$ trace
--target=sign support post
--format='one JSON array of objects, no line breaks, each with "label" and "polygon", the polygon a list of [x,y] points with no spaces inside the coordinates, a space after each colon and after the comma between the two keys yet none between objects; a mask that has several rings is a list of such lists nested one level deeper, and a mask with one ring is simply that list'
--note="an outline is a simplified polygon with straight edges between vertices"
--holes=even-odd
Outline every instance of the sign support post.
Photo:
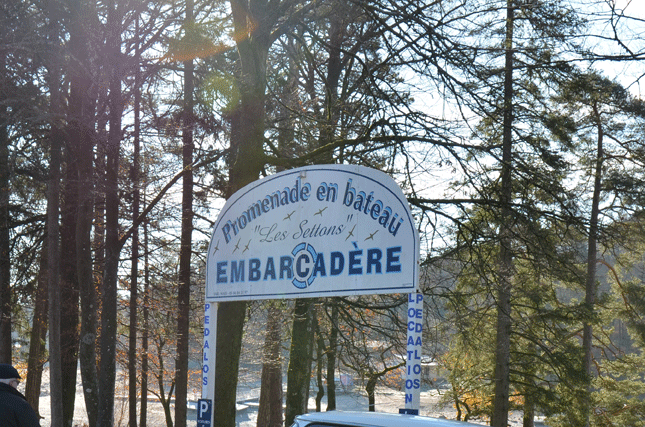
[{"label": "sign support post", "polygon": [[422,342],[423,320],[423,294],[419,292],[408,294],[407,339],[406,374],[405,387],[405,409],[400,410],[400,413],[414,414],[418,416],[420,405],[420,395],[422,364]]},{"label": "sign support post", "polygon": [[202,383],[202,388],[201,399],[198,400],[197,415],[197,427],[211,427],[213,424],[213,418],[214,414],[213,407],[213,403],[215,399],[215,374],[216,352],[217,322],[218,303],[214,302],[206,302],[205,307],[203,340]]}]

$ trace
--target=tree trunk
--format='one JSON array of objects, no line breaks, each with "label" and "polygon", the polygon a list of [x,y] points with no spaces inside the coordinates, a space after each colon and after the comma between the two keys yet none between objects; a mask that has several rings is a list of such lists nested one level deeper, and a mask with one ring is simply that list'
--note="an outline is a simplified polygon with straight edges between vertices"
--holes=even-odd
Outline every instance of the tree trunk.
[{"label": "tree trunk", "polygon": [[[325,389],[323,379],[322,370],[323,362],[322,364],[325,345],[324,338],[320,329],[320,325],[318,319],[314,317],[316,344],[316,379],[318,390],[315,397],[316,407],[316,412],[322,412],[322,400],[325,394]],[[330,382],[328,376],[328,385]]]},{"label": "tree trunk", "polygon": [[[92,281],[91,289],[83,287],[81,303],[86,307],[95,306],[96,310],[87,312],[83,308],[82,323],[87,328],[81,331],[83,338],[81,345],[81,349],[85,348],[87,353],[85,357],[81,357],[81,369],[84,387],[87,381],[87,388],[84,392],[90,427],[95,427],[98,423],[99,389],[98,356],[101,351],[101,338],[102,332],[98,313],[102,313],[105,263],[105,221],[106,201],[104,185],[104,180],[99,178],[99,184],[95,187],[95,195],[93,203],[93,228],[92,249],[94,253],[94,264],[90,252],[87,267],[91,267]],[[95,176],[104,177],[106,170],[106,154],[107,126],[106,115],[97,116],[97,152],[95,166],[96,171]],[[102,93],[96,99],[108,100],[106,94]],[[91,337],[95,338],[93,344],[89,342]],[[83,360],[87,362],[87,366],[83,366]]]},{"label": "tree trunk", "polygon": [[60,257],[58,235],[59,237],[59,224],[58,220],[59,206],[59,194],[61,151],[61,133],[52,128],[52,135],[50,159],[50,176],[48,186],[47,229],[48,264],[49,322],[50,327],[49,336],[49,356],[51,399],[51,425],[63,425],[63,409],[61,343],[60,339],[61,323],[61,309],[59,267]]},{"label": "tree trunk", "polygon": [[338,340],[338,305],[339,301],[337,297],[331,300],[332,305],[331,310],[331,327],[329,337],[329,347],[326,352],[327,356],[327,373],[328,383],[327,387],[328,399],[327,411],[331,411],[336,409],[336,386],[335,382],[336,364],[336,359]]},{"label": "tree trunk", "polygon": [[[91,238],[92,212],[94,188],[93,175],[93,149],[95,141],[94,125],[95,121],[94,111],[96,102],[90,98],[91,78],[88,73],[89,65],[87,24],[86,20],[89,13],[87,2],[78,0],[71,4],[70,48],[75,54],[70,65],[70,90],[68,114],[68,130],[70,162],[75,165],[72,176],[69,172],[67,180],[76,183],[75,205],[71,206],[66,202],[70,211],[69,235],[75,238],[68,244],[74,248],[74,256],[69,258],[74,263],[69,265],[69,276],[75,280],[75,295],[70,295],[70,315],[74,316],[74,321],[69,323],[74,326],[73,336],[75,340],[75,350],[74,361],[70,356],[67,366],[74,375],[73,388],[69,385],[69,393],[75,393],[77,359],[80,360],[82,382],[89,426],[94,427],[96,423],[96,411],[98,387],[98,380],[96,371],[95,334],[97,327],[97,308],[92,267]],[[70,404],[66,404],[66,421],[71,425],[73,414],[73,399]],[[78,310],[80,297],[80,337],[78,333]]]},{"label": "tree trunk", "polygon": [[40,260],[37,286],[35,298],[34,313],[30,338],[30,342],[25,390],[25,396],[27,400],[37,413],[39,413],[39,399],[41,390],[43,367],[47,360],[45,353],[45,341],[47,336],[48,316],[48,289],[47,272],[48,268],[47,261],[47,242],[45,241],[42,248]]},{"label": "tree trunk", "polygon": [[461,421],[462,419],[462,412],[459,397],[456,392],[454,398],[454,404],[457,412],[456,419],[457,421]]},{"label": "tree trunk", "polygon": [[109,131],[106,149],[107,158],[105,180],[106,206],[106,223],[105,262],[102,299],[101,328],[101,340],[99,374],[99,399],[97,421],[98,427],[112,427],[114,423],[114,397],[116,368],[115,364],[117,329],[117,288],[119,255],[120,251],[118,222],[119,208],[118,182],[119,152],[121,136],[121,120],[123,104],[121,89],[120,63],[121,35],[120,30],[122,18],[119,14],[120,9],[113,2],[109,5],[108,18],[108,52],[112,68],[110,76],[109,111]]},{"label": "tree trunk", "polygon": [[77,266],[80,289],[81,320],[80,333],[79,357],[85,405],[88,416],[88,423],[90,427],[96,426],[98,405],[98,378],[96,345],[98,325],[98,299],[93,269],[91,232],[92,228],[94,193],[94,186],[92,174],[93,166],[92,142],[85,140],[81,146],[79,157],[79,181],[87,191],[82,192],[80,196],[78,221],[76,225],[77,235],[77,248],[78,262]]},{"label": "tree trunk", "polygon": [[257,427],[281,427],[283,422],[282,409],[283,396],[282,385],[281,328],[282,316],[281,303],[277,301],[270,301],[267,313],[267,324],[263,355],[263,362],[261,378],[262,387],[260,396],[257,423]]},{"label": "tree trunk", "polygon": [[596,290],[597,251],[598,229],[599,206],[602,187],[602,170],[604,159],[603,139],[604,133],[597,105],[593,105],[593,111],[597,129],[597,149],[594,174],[594,184],[589,225],[587,265],[587,271],[585,285],[585,305],[587,318],[583,326],[583,346],[584,356],[583,365],[584,371],[587,376],[587,388],[583,405],[583,421],[585,426],[590,426],[592,383],[593,373],[593,329],[591,321],[595,310]]},{"label": "tree trunk", "polygon": [[[281,324],[283,317],[281,308],[283,303],[276,301],[268,302],[266,330],[260,394],[260,405],[258,411],[257,427],[265,426],[276,427],[282,426],[283,420],[283,384],[281,346],[282,341],[281,330]],[[289,62],[289,78],[286,84],[282,86],[282,99],[285,101],[277,106],[280,125],[278,132],[278,147],[282,156],[287,158],[293,156],[294,140],[294,121],[291,117],[297,102],[295,98],[298,71],[293,60]],[[291,47],[291,38],[287,44]],[[285,169],[277,168],[277,172]]]},{"label": "tree trunk", "polygon": [[63,399],[62,386],[61,335],[60,265],[59,237],[59,193],[61,154],[61,143],[62,137],[61,132],[56,129],[52,129],[50,161],[50,176],[48,186],[47,229],[48,264],[49,318],[50,329],[49,334],[51,405],[51,425],[63,425]]},{"label": "tree trunk", "polygon": [[150,281],[148,239],[147,221],[143,223],[144,243],[144,285],[143,308],[143,318],[141,343],[141,387],[140,420],[139,427],[147,427],[147,420],[146,416],[147,412],[148,380],[148,358],[149,344],[148,340],[149,334],[149,295]]},{"label": "tree trunk", "polygon": [[61,342],[60,254],[60,229],[59,216],[60,208],[61,154],[63,135],[57,115],[62,109],[60,81],[61,74],[59,61],[60,31],[60,11],[59,4],[54,0],[48,0],[47,5],[47,12],[49,20],[49,27],[50,55],[48,79],[50,94],[50,114],[52,115],[50,133],[50,167],[47,192],[47,226],[48,270],[49,322],[50,382],[51,426],[62,426],[64,422],[63,413]]},{"label": "tree trunk", "polygon": [[[9,225],[10,221],[9,204],[10,184],[9,161],[9,137],[7,127],[3,124],[7,122],[6,118],[7,107],[3,105],[0,108],[0,134],[0,363],[12,363],[11,320],[11,313],[12,303],[11,299],[10,254],[10,240]],[[4,69],[4,57],[1,61]],[[4,94],[0,94],[4,99]]]},{"label": "tree trunk", "polygon": [[[82,122],[79,117],[70,117],[68,121],[67,142],[65,148],[65,169],[63,189],[63,204],[61,210],[61,290],[60,294],[61,302],[61,349],[63,408],[64,425],[72,425],[76,392],[76,378],[78,362],[78,353],[79,285],[77,271],[76,231],[79,188],[78,181],[78,155],[77,148],[81,145],[79,129],[69,129],[82,126]],[[77,107],[71,104],[70,108]]]},{"label": "tree trunk", "polygon": [[[263,156],[266,78],[266,63],[270,41],[269,32],[273,25],[273,20],[264,18],[269,16],[267,1],[252,2],[253,10],[249,9],[247,3],[237,0],[230,0],[240,64],[240,74],[238,75],[239,101],[231,116],[231,125],[228,197],[248,183],[257,179],[264,166]],[[218,310],[216,354],[214,418],[214,425],[221,427],[235,427],[235,401],[243,328],[246,312],[246,302],[221,302]]]},{"label": "tree trunk", "polygon": [[[311,359],[313,348],[313,321],[309,319],[299,319],[297,313],[294,319],[291,351],[297,351],[297,347],[294,347],[294,340],[297,346],[304,345],[304,351],[294,358],[294,353],[290,354],[288,373],[285,425],[290,426],[295,416],[307,412],[307,403],[309,392],[309,378],[311,374]],[[337,98],[338,84],[342,66],[340,54],[343,35],[343,2],[335,4],[335,12],[331,14],[328,46],[329,50],[328,73],[325,82],[325,120],[321,127],[317,146],[321,147],[332,142],[334,138],[338,114],[337,107]],[[297,300],[296,305],[296,314],[299,309],[311,316],[311,308],[313,304],[309,301]],[[315,160],[319,163],[331,163],[333,152],[329,151],[322,154]],[[329,393],[329,387],[335,387],[333,375],[330,379],[328,371],[327,385]],[[331,405],[335,408],[335,394],[332,390]],[[302,360],[306,353],[308,359]]]},{"label": "tree trunk", "polygon": [[[523,427],[534,427],[534,423],[536,404],[536,400],[533,396],[538,388],[536,383],[537,373],[537,367],[539,364],[539,357],[540,347],[536,345],[530,344],[526,348],[525,353],[529,361],[523,373],[523,384],[521,387],[522,395],[524,400],[523,407]],[[538,275],[536,283],[540,283],[540,275]],[[531,324],[530,327],[535,326]]]},{"label": "tree trunk", "polygon": [[534,427],[535,407],[534,402],[531,395],[527,393],[524,397],[525,397],[525,402],[523,408],[524,408],[523,415],[523,422],[522,427]]},{"label": "tree trunk", "polygon": [[375,407],[375,389],[378,378],[375,374],[369,377],[366,386],[366,392],[368,396],[368,412],[375,412],[376,408]]},{"label": "tree trunk", "polygon": [[[182,138],[183,146],[182,156],[184,172],[182,182],[182,211],[181,242],[179,264],[178,315],[177,355],[175,371],[176,394],[175,413],[175,426],[180,427],[186,427],[189,347],[191,266],[193,220],[193,173],[192,168],[194,144],[193,140],[194,106],[193,94],[194,90],[194,65],[192,59],[183,62],[184,70],[184,100]],[[190,38],[194,30],[193,1],[187,0],[186,5],[185,27],[187,32],[184,36]]]},{"label": "tree trunk", "polygon": [[506,427],[508,421],[510,382],[510,349],[511,327],[511,285],[513,271],[512,240],[512,232],[511,228],[513,213],[511,208],[512,196],[512,137],[513,115],[513,50],[514,0],[507,0],[506,34],[505,45],[504,108],[504,119],[503,126],[501,188],[500,200],[502,212],[500,220],[500,262],[498,275],[497,304],[497,328],[495,357],[493,413],[491,419],[491,427]]},{"label": "tree trunk", "polygon": [[[331,144],[335,137],[337,124],[339,116],[338,93],[339,81],[343,66],[341,55],[343,41],[345,33],[348,7],[345,1],[341,0],[333,2],[334,11],[330,14],[329,39],[327,47],[329,51],[329,58],[327,62],[327,75],[325,81],[325,91],[324,120],[321,125],[318,146],[321,147],[327,144]],[[321,155],[316,161],[322,164],[333,163],[333,151],[329,150]]]},{"label": "tree trunk", "polygon": [[135,34],[137,41],[135,56],[136,65],[134,89],[134,116],[133,155],[131,173],[132,197],[132,220],[135,225],[132,234],[131,249],[130,295],[129,318],[128,369],[128,397],[129,427],[137,427],[137,358],[138,352],[137,345],[138,323],[138,303],[139,239],[139,227],[135,224],[139,215],[140,201],[140,184],[139,180],[140,160],[140,113],[141,99],[140,80],[141,76],[139,63],[140,59],[139,18],[137,15]]},{"label": "tree trunk", "polygon": [[294,318],[292,332],[292,339],[290,349],[290,356],[288,370],[285,421],[285,426],[290,426],[293,422],[296,415],[306,413],[309,394],[309,389],[311,374],[311,360],[313,348],[313,328],[314,304],[312,299],[297,299],[295,307]]},{"label": "tree trunk", "polygon": [[225,427],[235,427],[235,411],[237,380],[239,368],[239,361],[242,339],[242,335],[247,303],[243,301],[232,302],[220,303],[217,315],[217,326],[215,378],[216,385],[214,393],[215,398],[214,403],[214,425]]},{"label": "tree trunk", "polygon": [[157,380],[159,392],[159,399],[162,406],[164,410],[165,419],[166,423],[166,427],[173,427],[172,411],[171,410],[170,405],[174,391],[174,382],[172,383],[167,398],[165,395],[165,383],[163,355],[162,346],[158,347],[159,373]]}]

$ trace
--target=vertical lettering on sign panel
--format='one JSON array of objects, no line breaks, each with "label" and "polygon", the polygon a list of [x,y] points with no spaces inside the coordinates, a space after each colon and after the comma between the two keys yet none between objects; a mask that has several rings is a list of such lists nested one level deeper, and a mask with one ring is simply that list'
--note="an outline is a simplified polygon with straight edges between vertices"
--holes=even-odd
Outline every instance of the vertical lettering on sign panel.
[{"label": "vertical lettering on sign panel", "polygon": [[415,294],[409,294],[408,300],[407,333],[406,377],[405,386],[405,412],[418,414],[420,403],[422,360],[421,361],[422,349],[423,311],[423,296],[420,292]]},{"label": "vertical lettering on sign panel", "polygon": [[[215,397],[214,393],[215,379],[215,363],[216,347],[215,345],[217,333],[217,313],[218,303],[212,302],[206,302],[204,316],[203,345],[202,376],[202,392],[198,410],[204,414],[201,425],[198,421],[198,426],[210,426],[212,422],[213,411],[212,410],[212,403]],[[207,404],[208,406],[208,411],[205,410]]]}]

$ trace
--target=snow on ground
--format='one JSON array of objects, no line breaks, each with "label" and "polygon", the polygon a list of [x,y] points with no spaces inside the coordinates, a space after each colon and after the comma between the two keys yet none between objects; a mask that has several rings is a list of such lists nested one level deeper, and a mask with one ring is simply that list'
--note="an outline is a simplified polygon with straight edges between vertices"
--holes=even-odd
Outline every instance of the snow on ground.
[{"label": "snow on ground", "polygon": [[[238,388],[238,398],[237,427],[256,427],[259,392],[259,384],[241,382]],[[435,390],[421,392],[421,404],[420,411],[421,415],[454,419],[456,414],[453,407],[440,405],[440,392]],[[397,413],[405,404],[404,393],[390,388],[379,388],[376,395],[376,410],[380,412],[390,412]],[[365,411],[369,408],[366,394],[357,388],[348,392],[337,391],[337,409]],[[50,427],[50,401],[48,377],[46,372],[43,376],[43,385],[40,400],[41,427]],[[165,419],[162,406],[158,401],[151,399],[148,404],[148,425],[154,427],[165,427]],[[115,427],[127,427],[128,410],[127,397],[118,395],[115,401]],[[73,427],[82,427],[87,425],[87,417],[80,383],[78,386]],[[521,413],[513,412],[510,416],[509,427],[521,427],[522,423]],[[189,412],[188,427],[196,427],[196,405]],[[315,411],[315,399],[309,398],[309,412]],[[325,396],[322,402],[322,410],[326,410],[327,400]],[[470,420],[474,423],[488,425],[484,420]],[[191,396],[190,399],[195,403],[199,396]],[[25,392],[23,386],[21,383],[21,391]],[[536,426],[542,425],[536,422]]]}]

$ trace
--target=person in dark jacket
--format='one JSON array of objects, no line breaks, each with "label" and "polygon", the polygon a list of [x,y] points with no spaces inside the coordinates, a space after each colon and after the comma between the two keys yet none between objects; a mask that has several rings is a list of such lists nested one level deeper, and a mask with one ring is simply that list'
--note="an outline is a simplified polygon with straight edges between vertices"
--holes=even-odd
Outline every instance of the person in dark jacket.
[{"label": "person in dark jacket", "polygon": [[38,415],[27,401],[23,394],[16,389],[20,381],[20,376],[17,370],[11,364],[0,364],[0,427],[40,427]]}]

